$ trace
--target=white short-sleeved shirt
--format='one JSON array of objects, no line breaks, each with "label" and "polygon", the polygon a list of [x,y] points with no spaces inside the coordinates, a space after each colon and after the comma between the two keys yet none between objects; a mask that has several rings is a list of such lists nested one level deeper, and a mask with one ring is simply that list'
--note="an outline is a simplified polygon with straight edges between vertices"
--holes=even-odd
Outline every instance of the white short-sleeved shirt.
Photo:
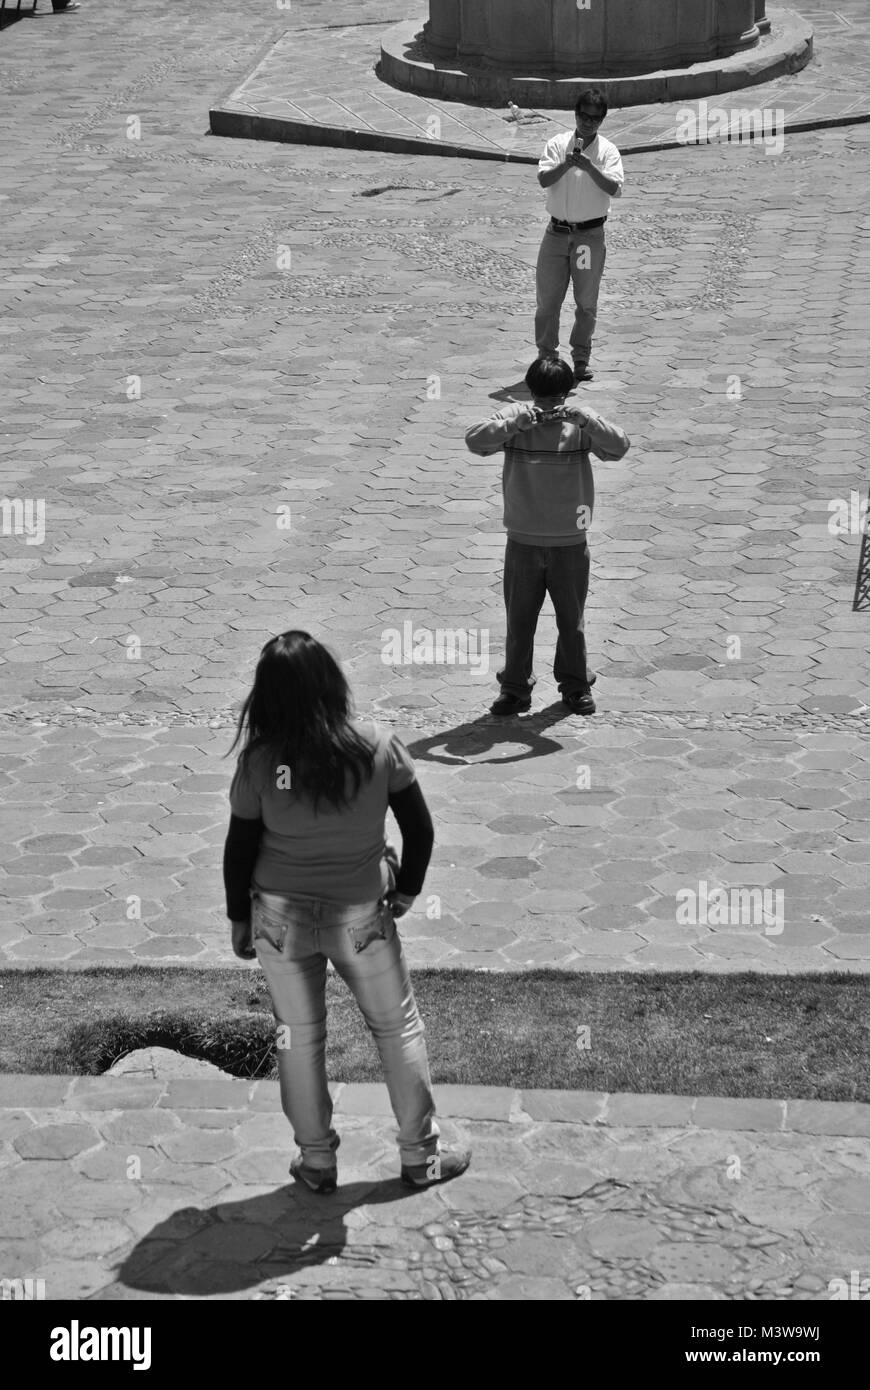
[{"label": "white short-sleeved shirt", "polygon": [[[546,207],[549,214],[559,220],[572,222],[589,221],[608,215],[612,196],[598,187],[588,172],[572,167],[546,191]],[[618,148],[599,134],[583,152],[607,177],[618,181],[619,187],[613,197],[621,197],[624,184],[624,170]],[[538,166],[540,172],[546,172],[565,162],[576,140],[576,132],[572,130],[556,136],[548,141]]]},{"label": "white short-sleeved shirt", "polygon": [[275,758],[264,752],[254,752],[245,771],[239,763],[230,791],[231,813],[243,819],[263,818],[264,826],[252,884],[265,892],[308,897],[339,903],[373,902],[391,887],[391,874],[398,866],[397,854],[384,837],[389,795],[407,789],[416,779],[413,761],[401,741],[370,720],[353,720],[353,728],[374,750],[374,768],[371,780],[363,782],[355,799],[340,811],[321,798],[316,815],[310,801],[288,788],[279,788]]}]

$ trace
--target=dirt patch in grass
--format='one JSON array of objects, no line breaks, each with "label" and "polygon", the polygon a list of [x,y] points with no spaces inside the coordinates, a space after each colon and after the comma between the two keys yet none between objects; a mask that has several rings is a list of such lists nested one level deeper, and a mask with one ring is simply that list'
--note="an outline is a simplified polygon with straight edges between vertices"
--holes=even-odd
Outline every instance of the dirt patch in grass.
[{"label": "dirt patch in grass", "polygon": [[[438,1083],[752,1097],[808,1098],[870,1102],[870,977],[861,975],[649,974],[576,974],[543,969],[514,974],[426,969],[414,971],[414,987],[425,1023],[433,1078]],[[275,1075],[274,1026],[265,983],[256,972],[135,967],[68,972],[39,969],[0,972],[0,1071],[101,1074],[122,1056],[140,1047],[160,1045],[212,1062],[239,1077],[270,1077]],[[327,986],[329,1033],[327,1064],[331,1080],[350,1082],[381,1080],[379,1058],[353,998],[339,978],[330,975]]]}]

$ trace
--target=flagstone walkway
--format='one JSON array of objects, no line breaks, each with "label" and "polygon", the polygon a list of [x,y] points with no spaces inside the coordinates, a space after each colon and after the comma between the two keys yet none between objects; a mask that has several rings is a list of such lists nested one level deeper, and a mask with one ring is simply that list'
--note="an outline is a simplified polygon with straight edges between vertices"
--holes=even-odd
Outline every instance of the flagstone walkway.
[{"label": "flagstone walkway", "polygon": [[45,1299],[468,1300],[810,1300],[859,1298],[870,1259],[870,1106],[798,1101],[782,1102],[441,1087],[437,1093],[445,1134],[454,1145],[473,1146],[472,1168],[462,1178],[422,1194],[402,1187],[384,1087],[337,1086],[336,1124],[342,1134],[338,1193],[321,1198],[288,1179],[288,1126],[279,1108],[277,1083],[235,1081],[213,1067],[154,1050],[129,1057],[106,1078],[0,1076],[0,1165],[5,1213],[0,1250],[0,1278],[42,1280]]}]

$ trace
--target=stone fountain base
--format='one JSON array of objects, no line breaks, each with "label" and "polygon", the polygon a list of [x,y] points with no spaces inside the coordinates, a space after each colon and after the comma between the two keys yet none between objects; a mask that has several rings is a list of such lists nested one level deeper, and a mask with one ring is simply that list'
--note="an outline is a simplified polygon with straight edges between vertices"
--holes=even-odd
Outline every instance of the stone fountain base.
[{"label": "stone fountain base", "polygon": [[418,20],[393,25],[382,37],[378,76],[392,86],[424,96],[504,108],[511,101],[521,106],[572,110],[582,89],[594,84],[605,89],[610,106],[627,107],[658,102],[683,101],[745,88],[796,72],[808,64],[813,52],[813,29],[797,12],[787,9],[772,9],[769,14],[770,28],[751,49],[685,67],[615,76],[595,73],[555,77],[539,71],[511,72],[434,57],[425,48]]}]

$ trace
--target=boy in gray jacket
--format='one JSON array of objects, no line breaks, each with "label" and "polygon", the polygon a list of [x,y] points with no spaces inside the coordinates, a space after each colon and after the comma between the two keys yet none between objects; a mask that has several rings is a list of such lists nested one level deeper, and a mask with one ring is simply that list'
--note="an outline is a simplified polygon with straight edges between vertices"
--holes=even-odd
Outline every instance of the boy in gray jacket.
[{"label": "boy in gray jacket", "polygon": [[631,446],[624,432],[586,407],[563,404],[574,383],[574,372],[564,360],[543,358],[532,364],[524,378],[534,400],[531,404],[515,403],[466,431],[466,443],[471,452],[485,457],[505,449],[502,485],[507,536],[504,573],[506,616],[506,651],[504,667],[497,675],[502,693],[490,708],[493,715],[506,716],[529,710],[534,683],[533,654],[537,621],[546,593],[550,594],[559,631],[553,671],[564,704],[575,714],[590,715],[596,711],[588,674],[584,622],[590,563],[587,535],[594,504],[594,485],[589,453],[603,460],[620,460]]}]

